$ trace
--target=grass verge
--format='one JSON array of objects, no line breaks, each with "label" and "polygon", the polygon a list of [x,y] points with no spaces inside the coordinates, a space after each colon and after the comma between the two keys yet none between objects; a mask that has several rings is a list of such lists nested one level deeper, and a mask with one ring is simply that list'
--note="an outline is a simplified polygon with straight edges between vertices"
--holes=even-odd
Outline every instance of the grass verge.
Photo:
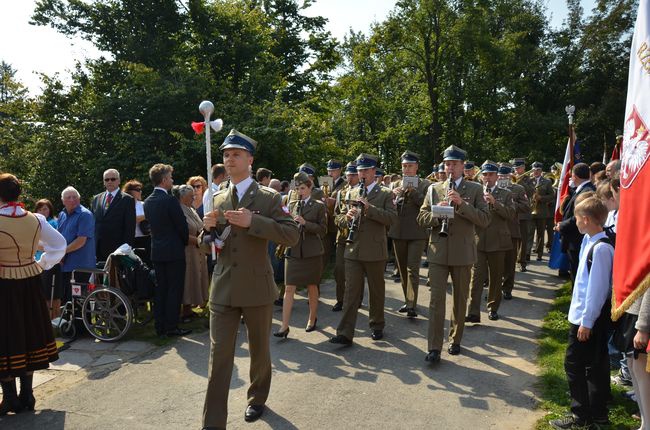
[{"label": "grass verge", "polygon": [[[541,372],[539,380],[542,401],[540,407],[547,411],[547,415],[538,421],[535,428],[539,430],[553,429],[548,423],[549,420],[563,416],[569,411],[570,402],[568,394],[568,388],[564,368],[564,357],[566,349],[569,325],[567,315],[571,300],[570,283],[566,283],[559,290],[552,306],[543,322],[538,361]],[[632,418],[632,414],[638,411],[636,403],[626,399],[623,395],[629,388],[612,385],[612,393],[613,399],[609,405],[609,416],[611,424],[600,428],[621,430],[626,429],[637,429],[641,422]]]}]

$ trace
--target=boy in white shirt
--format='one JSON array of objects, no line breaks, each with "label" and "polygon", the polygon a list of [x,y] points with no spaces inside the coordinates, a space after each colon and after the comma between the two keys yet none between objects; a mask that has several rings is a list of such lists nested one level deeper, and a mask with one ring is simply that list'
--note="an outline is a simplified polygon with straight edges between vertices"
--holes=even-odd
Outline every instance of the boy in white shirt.
[{"label": "boy in white shirt", "polygon": [[608,423],[608,411],[606,401],[610,393],[609,362],[607,345],[610,322],[610,304],[608,300],[610,296],[613,258],[614,249],[603,230],[603,226],[609,211],[598,197],[589,197],[578,203],[575,209],[576,223],[580,233],[585,235],[581,244],[579,263],[568,318],[570,324],[569,337],[565,360],[565,368],[571,396],[571,415],[560,419],[550,421],[551,426],[557,429],[568,429]]}]

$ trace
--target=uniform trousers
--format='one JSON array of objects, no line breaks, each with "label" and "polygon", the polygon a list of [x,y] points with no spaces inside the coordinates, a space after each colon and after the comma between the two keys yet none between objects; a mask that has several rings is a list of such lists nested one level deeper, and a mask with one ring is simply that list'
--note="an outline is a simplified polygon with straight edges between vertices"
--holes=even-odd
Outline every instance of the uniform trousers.
[{"label": "uniform trousers", "polygon": [[552,248],[554,235],[554,230],[555,222],[553,217],[549,217],[551,218],[546,218],[546,247],[549,251],[549,253]]},{"label": "uniform trousers", "polygon": [[344,299],[345,289],[346,284],[345,273],[345,257],[344,259],[346,243],[344,242],[336,244],[336,257],[334,273],[335,280],[336,286],[336,301],[342,303],[343,303]]},{"label": "uniform trousers", "polygon": [[504,263],[504,270],[502,288],[502,292],[512,293],[514,287],[516,267],[517,251],[521,245],[521,238],[512,238],[513,248],[505,252]]},{"label": "uniform trousers", "polygon": [[446,311],[446,301],[447,281],[450,274],[452,278],[452,291],[453,307],[450,319],[449,339],[450,343],[460,344],[463,335],[465,315],[470,282],[472,265],[460,266],[451,266],[429,263],[429,279],[431,290],[429,309],[428,344],[428,350],[441,350],[444,338],[444,326]]},{"label": "uniform trousers", "polygon": [[332,258],[335,254],[336,250],[336,240],[337,232],[335,229],[333,232],[329,232],[323,236],[322,240],[324,252],[323,257],[323,270],[325,270],[332,260]]},{"label": "uniform trousers", "polygon": [[538,257],[542,256],[544,252],[544,245],[545,241],[544,238],[546,233],[546,229],[547,219],[545,218],[534,218],[533,222],[535,233],[535,251]]},{"label": "uniform trousers", "polygon": [[527,254],[529,233],[528,229],[529,229],[530,220],[524,219],[519,220],[521,240],[518,251],[518,260],[519,264],[523,265],[527,265]]},{"label": "uniform trousers", "polygon": [[425,246],[425,240],[407,240],[393,239],[393,244],[397,267],[398,267],[406,305],[409,308],[415,309],[417,305],[418,292],[419,286],[419,272],[422,253]]},{"label": "uniform trousers", "polygon": [[233,307],[210,303],[210,353],[208,375],[208,384],[203,413],[203,427],[227,428],[228,398],[233,367],[237,335],[242,315],[247,329],[250,358],[250,377],[251,383],[247,393],[247,400],[249,405],[262,405],[266,403],[270,390],[272,371],[270,351],[270,338],[273,304],[251,307]]},{"label": "uniform trousers", "polygon": [[488,298],[487,307],[488,311],[498,311],[502,295],[501,291],[504,269],[505,251],[486,252],[477,251],[477,261],[473,267],[471,282],[471,293],[468,314],[475,315],[480,315],[480,306],[484,283],[489,280],[488,289]]},{"label": "uniform trousers", "polygon": [[385,288],[385,281],[383,276],[386,260],[374,261],[370,262],[347,259],[345,259],[345,264],[346,286],[343,304],[343,312],[341,320],[337,328],[337,335],[341,335],[353,340],[358,313],[358,309],[363,296],[364,282],[364,277],[368,280],[369,298],[369,325],[371,330],[383,330],[385,325],[384,314]]}]

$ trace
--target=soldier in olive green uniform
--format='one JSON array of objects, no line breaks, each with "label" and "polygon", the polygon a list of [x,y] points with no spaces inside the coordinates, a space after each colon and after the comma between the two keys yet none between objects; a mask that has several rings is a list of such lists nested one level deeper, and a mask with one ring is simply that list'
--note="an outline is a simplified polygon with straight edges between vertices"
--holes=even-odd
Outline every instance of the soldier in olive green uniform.
[{"label": "soldier in olive green uniform", "polygon": [[504,262],[504,273],[502,287],[503,298],[506,300],[512,299],[512,292],[514,285],[517,257],[517,253],[521,243],[520,216],[530,215],[530,204],[524,188],[520,185],[512,183],[511,176],[513,171],[512,166],[508,163],[502,163],[499,168],[499,184],[503,181],[507,183],[506,188],[511,191],[516,212],[516,216],[509,222],[511,238],[513,245],[512,249],[506,251]]},{"label": "soldier in olive green uniform", "polygon": [[230,187],[219,191],[213,197],[213,210],[205,215],[204,224],[206,230],[216,228],[221,248],[213,273],[210,292],[210,357],[208,375],[208,383],[203,414],[203,427],[226,428],[228,396],[232,373],[237,334],[242,316],[247,327],[251,366],[250,373],[251,383],[248,393],[248,407],[245,413],[245,421],[253,421],[261,416],[269,393],[272,373],[269,341],[272,321],[273,301],[277,298],[278,292],[268,254],[268,241],[288,246],[295,244],[299,237],[298,227],[290,215],[282,209],[280,194],[268,188],[259,186],[248,174],[257,142],[233,129],[221,146],[225,168],[231,178]]},{"label": "soldier in olive green uniform", "polygon": [[[417,216],[430,183],[427,179],[422,180],[417,177],[417,172],[419,164],[419,155],[410,151],[405,151],[401,157],[403,179],[397,182],[392,183],[391,187],[396,204],[398,219],[390,228],[388,235],[392,240],[405,300],[405,304],[399,311],[406,314],[410,319],[417,316],[416,310],[419,285],[419,268],[427,237],[426,229],[417,224]],[[416,186],[411,185],[405,186],[405,178],[411,178],[416,180]]]},{"label": "soldier in olive green uniform", "polygon": [[466,161],[464,165],[464,172],[463,172],[465,180],[479,183],[477,176],[476,168],[475,170],[476,165],[474,161]]},{"label": "soldier in olive green uniform", "polygon": [[489,320],[498,320],[498,311],[502,296],[501,289],[504,270],[505,253],[512,248],[512,244],[509,224],[515,217],[515,209],[511,193],[506,189],[497,187],[498,164],[490,160],[486,160],[481,166],[482,180],[484,184],[484,198],[488,205],[488,209],[491,215],[490,222],[486,228],[477,227],[477,234],[478,239],[477,248],[477,261],[473,267],[471,282],[471,295],[466,322],[480,323],[480,305],[484,284],[488,280],[488,300],[487,307]]},{"label": "soldier in olive green uniform", "polygon": [[364,289],[364,278],[367,278],[369,293],[369,321],[373,340],[382,339],[385,324],[384,315],[385,283],[383,275],[387,257],[386,228],[396,221],[397,217],[391,193],[388,189],[374,182],[375,169],[377,165],[377,157],[367,154],[362,154],[356,159],[360,181],[363,181],[364,192],[360,195],[362,188],[357,187],[349,191],[340,214],[335,218],[338,227],[351,229],[354,233],[352,238],[346,243],[345,258],[346,288],[345,292],[342,317],[337,329],[337,335],[329,340],[332,343],[348,345],[352,343],[358,311]]},{"label": "soldier in olive green uniform", "polygon": [[[334,274],[336,285],[336,302],[331,311],[337,312],[342,310],[345,291],[345,253],[346,239],[348,235],[348,229],[337,226],[336,247],[336,258]],[[341,214],[341,210],[343,206],[343,202],[348,198],[349,190],[359,185],[359,180],[356,168],[356,162],[353,161],[347,164],[345,171],[347,182],[336,194],[336,200],[334,210],[334,218]]]},{"label": "soldier in olive green uniform", "polygon": [[[463,179],[463,162],[466,157],[466,152],[452,145],[445,150],[443,156],[446,171],[449,176],[447,181],[431,185],[428,190],[417,219],[420,227],[431,228],[428,257],[429,265],[429,281],[431,288],[431,299],[429,309],[428,350],[426,360],[430,362],[440,361],[440,353],[443,342],[446,300],[447,280],[451,273],[452,280],[453,308],[450,319],[449,342],[448,352],[453,355],[460,354],[460,343],[462,339],[472,265],[476,262],[475,227],[485,227],[489,224],[490,216],[483,195],[483,190],[480,185]],[[434,205],[454,207],[454,218],[447,220],[439,218],[431,212]],[[447,225],[448,236],[440,236],[441,225]]]},{"label": "soldier in olive green uniform", "polygon": [[544,238],[546,231],[546,225],[550,210],[549,205],[555,198],[555,193],[550,180],[542,176],[543,163],[535,162],[533,165],[532,181],[535,189],[531,202],[533,223],[534,223],[536,235],[536,245],[537,261],[541,261],[544,250]]},{"label": "soldier in olive green uniform", "polygon": [[[304,163],[299,167],[298,172],[302,172],[306,173],[311,181],[315,184],[315,176],[316,170],[310,163]],[[322,189],[313,186],[312,193],[311,197],[315,199],[320,201],[324,201],[325,195]],[[290,190],[287,196],[287,204],[292,201],[298,199],[297,192],[294,190]]]},{"label": "soldier in olive green uniform", "polygon": [[336,248],[336,239],[338,231],[334,221],[334,213],[336,201],[336,194],[347,184],[341,173],[343,165],[339,160],[329,160],[327,163],[327,173],[333,180],[333,187],[329,189],[324,201],[327,209],[327,233],[323,237],[323,245],[324,249],[323,260],[323,268],[325,269],[335,256]]},{"label": "soldier in olive green uniform", "polygon": [[[518,251],[518,260],[521,272],[526,272],[527,263],[530,258],[529,250],[532,245],[531,229],[532,223],[532,216],[530,212],[522,213],[519,219],[521,238],[521,242]],[[513,182],[524,187],[527,196],[530,202],[531,201],[535,188],[529,175],[525,173],[525,158],[516,158],[511,161],[515,169],[515,177]]]}]

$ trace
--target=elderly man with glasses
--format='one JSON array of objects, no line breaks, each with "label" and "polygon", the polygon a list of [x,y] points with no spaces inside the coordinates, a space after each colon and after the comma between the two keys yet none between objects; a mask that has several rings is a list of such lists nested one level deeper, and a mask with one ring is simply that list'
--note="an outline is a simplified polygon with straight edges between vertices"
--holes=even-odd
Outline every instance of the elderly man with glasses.
[{"label": "elderly man with glasses", "polygon": [[135,227],[136,223],[135,206],[135,201],[132,196],[119,190],[120,176],[118,171],[114,169],[108,169],[103,174],[103,179],[105,191],[94,196],[92,200],[91,207],[95,222],[96,255],[98,261],[105,261],[112,252],[125,243],[133,246],[135,241]]}]

